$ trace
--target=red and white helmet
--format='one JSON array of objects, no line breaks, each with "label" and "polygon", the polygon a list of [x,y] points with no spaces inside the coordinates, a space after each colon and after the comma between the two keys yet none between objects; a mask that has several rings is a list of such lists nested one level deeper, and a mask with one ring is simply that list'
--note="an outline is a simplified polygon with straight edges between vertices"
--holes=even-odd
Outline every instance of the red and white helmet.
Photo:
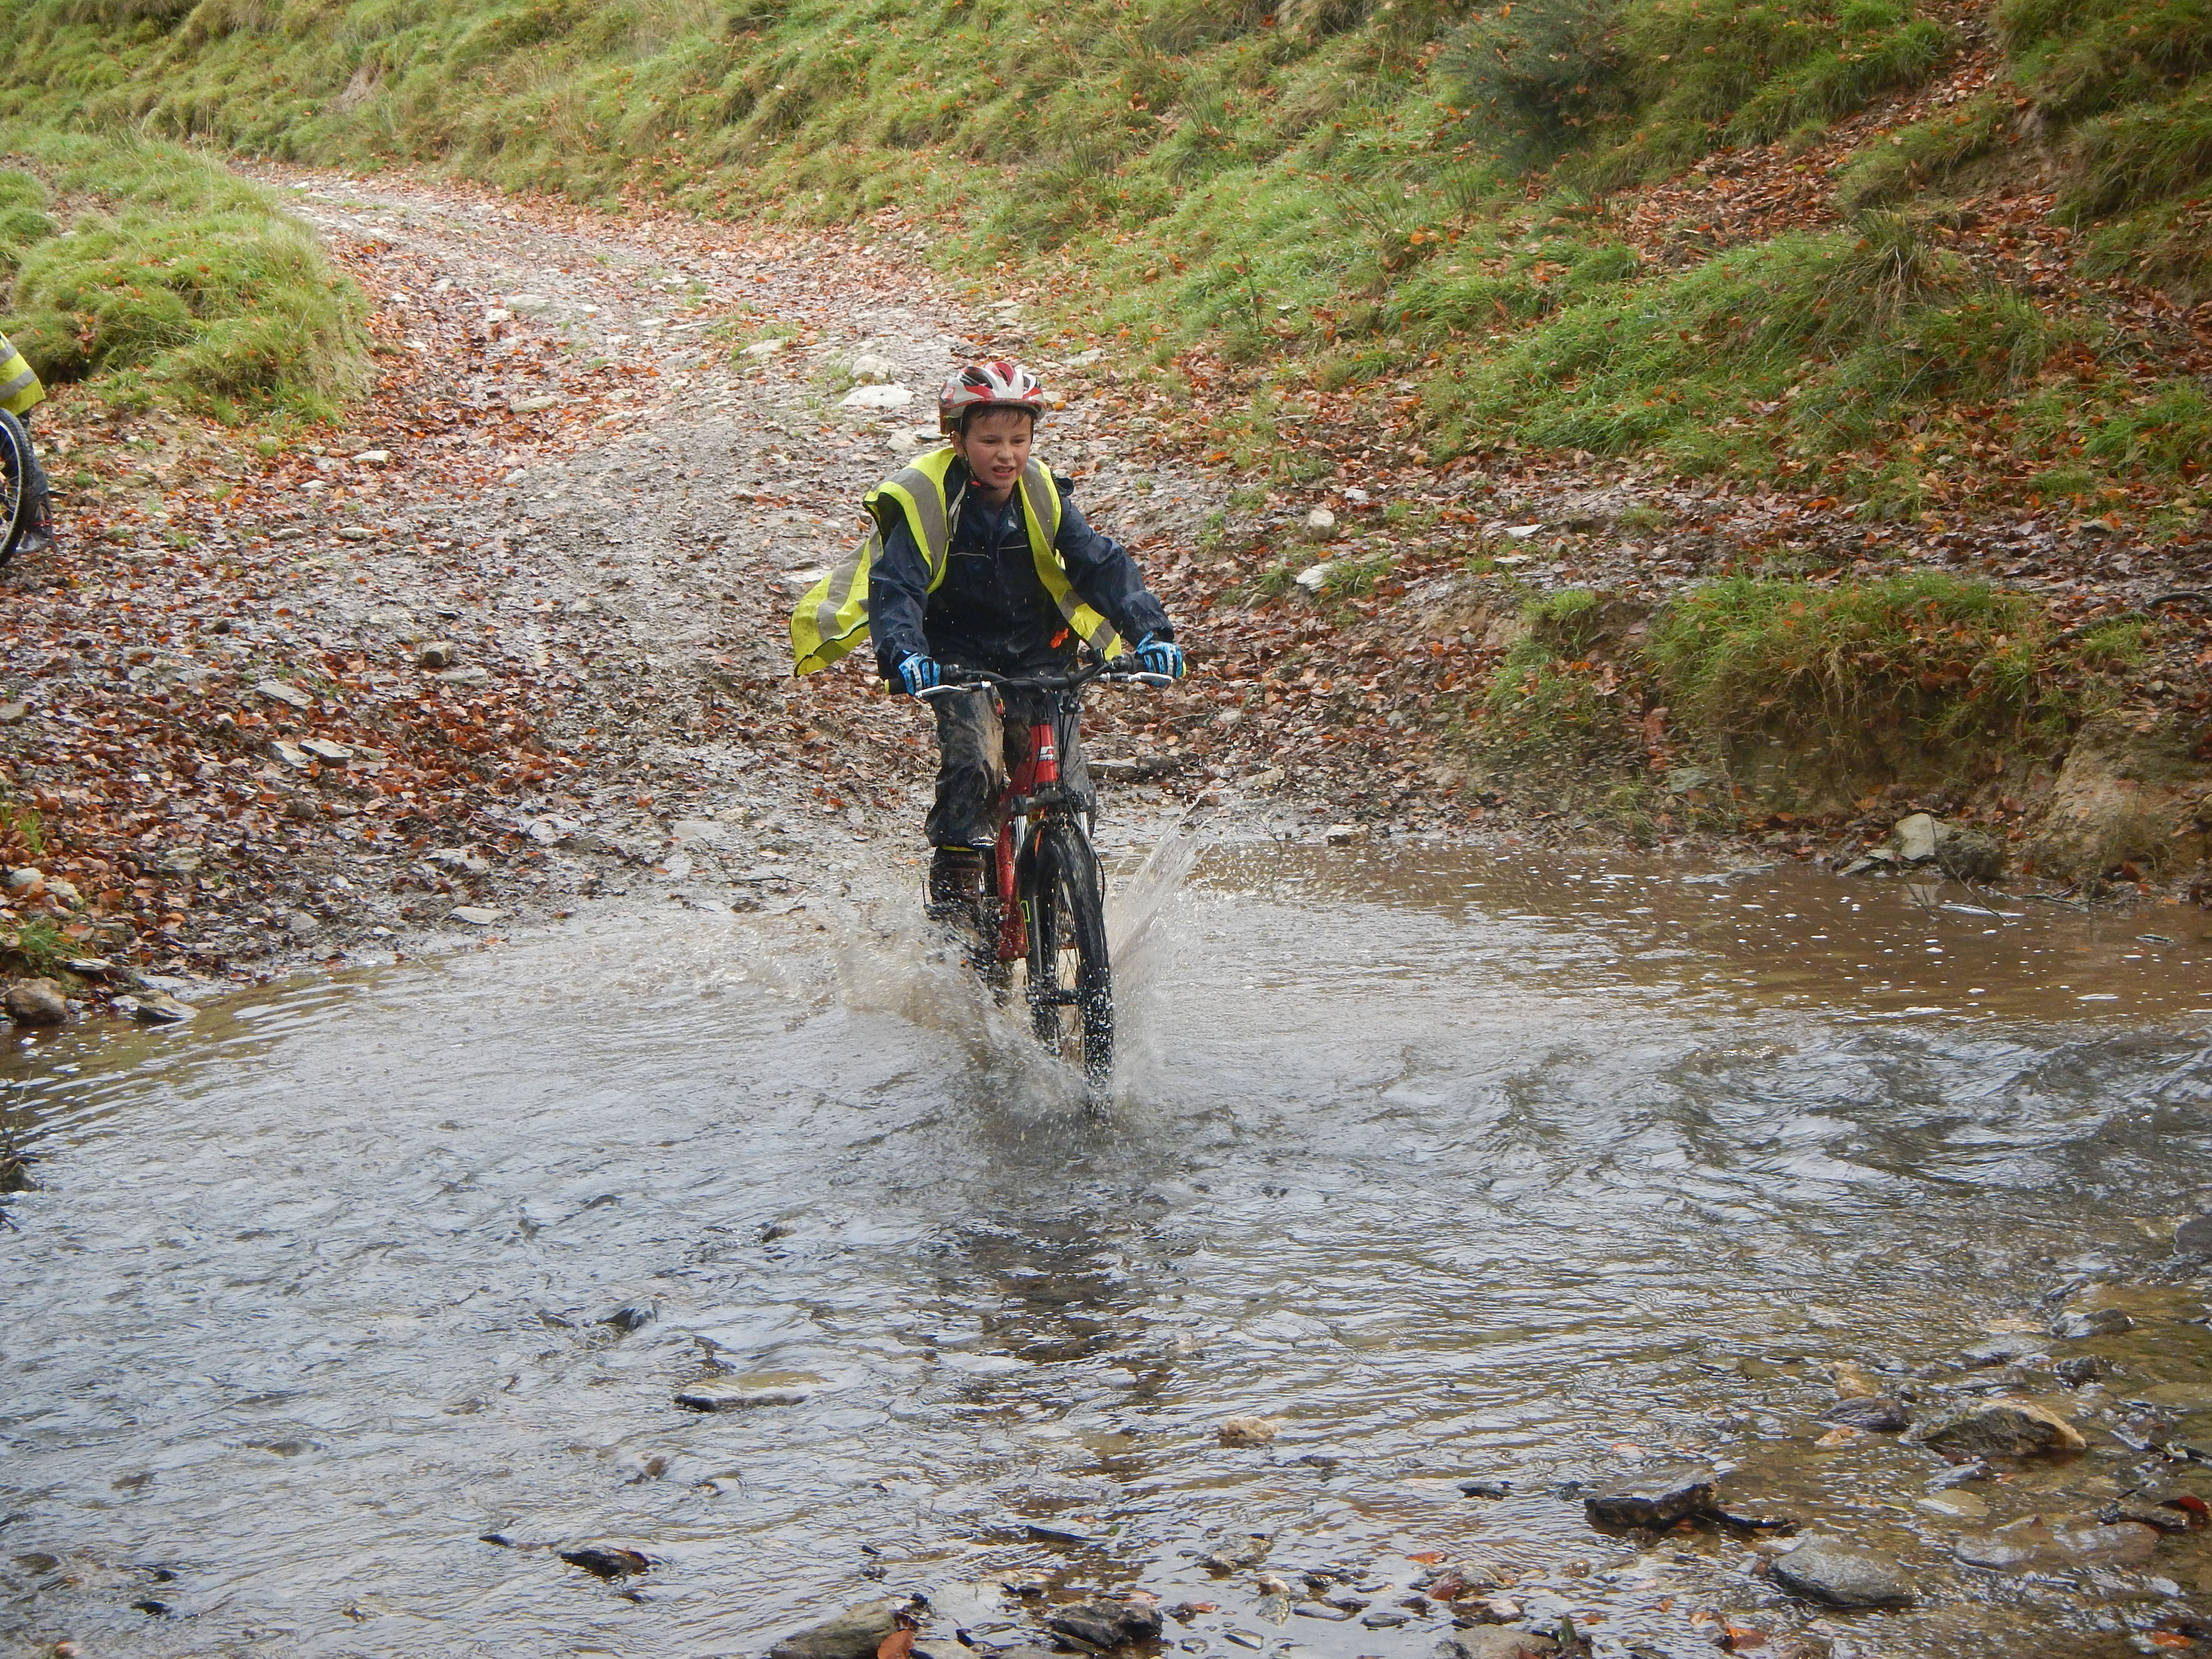
[{"label": "red and white helmet", "polygon": [[1045,392],[1035,374],[1026,368],[1006,359],[962,366],[948,378],[939,394],[940,429],[947,434],[957,428],[963,417],[972,410],[991,408],[1019,408],[1042,419],[1046,408]]}]

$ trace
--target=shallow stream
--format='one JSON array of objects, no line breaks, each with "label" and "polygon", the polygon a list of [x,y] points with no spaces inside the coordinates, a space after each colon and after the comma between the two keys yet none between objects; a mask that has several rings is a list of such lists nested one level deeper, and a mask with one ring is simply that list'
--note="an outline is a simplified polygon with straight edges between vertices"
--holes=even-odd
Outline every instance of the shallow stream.
[{"label": "shallow stream", "polygon": [[[2202,1283],[2166,1265],[2172,1225],[2212,1188],[2212,922],[2179,907],[2104,915],[1907,883],[1452,851],[1239,847],[1120,878],[1124,1063],[1103,1118],[922,940],[903,900],[771,918],[606,915],[501,948],[318,981],[214,1007],[178,1030],[28,1042],[0,1061],[43,1188],[10,1199],[0,1244],[0,1646],[104,1655],[739,1655],[868,1595],[927,1591],[926,1647],[1036,1640],[1051,1601],[1133,1586],[1212,1607],[1168,1626],[1190,1652],[1427,1659],[1452,1626],[1434,1607],[1392,1628],[1316,1614],[1301,1568],[1390,1610],[1436,1559],[1489,1561],[1531,1622],[1569,1616],[1601,1652],[1704,1656],[1724,1626],[1887,1659],[2160,1652],[2212,1581],[2212,1543],[2168,1536],[2150,1564],[2006,1577],[1953,1560],[1959,1535],[2035,1513],[2087,1512],[2145,1477],[2123,1433],[2146,1389],[2211,1403]],[[1942,1462],[1891,1435],[1830,1436],[1838,1362],[1924,1396],[1975,1385],[1962,1350],[2104,1303],[2136,1315],[2130,1334],[2043,1346],[2117,1363],[2106,1388],[2068,1391],[2034,1358],[2009,1380],[2080,1419],[2091,1451],[1938,1495]],[[1912,1610],[1819,1616],[1765,1581],[1762,1540],[1724,1528],[1606,1536],[1583,1518],[1588,1486],[1685,1455],[1730,1463],[1729,1500],[1893,1553],[1918,1583]],[[797,1401],[702,1415],[674,1406],[677,1388],[719,1369]],[[556,1555],[587,1541],[635,1547],[652,1570],[605,1583]],[[1273,1534],[1264,1565],[1216,1573],[1195,1558],[1258,1531]],[[1280,1419],[1272,1445],[1224,1449],[1218,1427],[1238,1414]]]}]

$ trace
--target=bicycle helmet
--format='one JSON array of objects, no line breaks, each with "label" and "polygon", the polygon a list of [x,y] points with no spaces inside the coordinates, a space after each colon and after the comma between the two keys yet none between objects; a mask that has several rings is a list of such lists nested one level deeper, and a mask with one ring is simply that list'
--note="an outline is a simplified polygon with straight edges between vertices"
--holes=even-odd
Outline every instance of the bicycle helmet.
[{"label": "bicycle helmet", "polygon": [[940,430],[948,434],[957,429],[965,416],[980,410],[1006,408],[1023,410],[1041,419],[1047,407],[1044,391],[1035,374],[1026,368],[1008,360],[964,365],[954,372],[945,382],[939,394]]}]

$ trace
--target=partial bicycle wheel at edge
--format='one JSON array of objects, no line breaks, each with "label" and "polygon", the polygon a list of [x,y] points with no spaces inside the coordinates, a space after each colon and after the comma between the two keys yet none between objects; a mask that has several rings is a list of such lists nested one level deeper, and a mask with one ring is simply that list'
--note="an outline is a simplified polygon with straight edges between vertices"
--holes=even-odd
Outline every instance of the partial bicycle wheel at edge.
[{"label": "partial bicycle wheel at edge", "polygon": [[1101,874],[1094,852],[1073,824],[1054,823],[1040,830],[1035,858],[1030,933],[1029,994],[1036,1035],[1049,1049],[1079,1066],[1093,1084],[1103,1084],[1111,1073],[1114,1030],[1114,1008]]},{"label": "partial bicycle wheel at edge", "polygon": [[30,507],[28,488],[30,444],[27,434],[16,416],[0,409],[0,565],[3,565],[13,556],[29,523]]}]

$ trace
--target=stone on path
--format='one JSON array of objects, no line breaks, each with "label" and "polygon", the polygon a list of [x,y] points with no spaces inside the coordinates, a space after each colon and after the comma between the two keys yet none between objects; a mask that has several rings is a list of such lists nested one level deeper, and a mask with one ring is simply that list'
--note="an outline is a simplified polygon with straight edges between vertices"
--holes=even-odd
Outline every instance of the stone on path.
[{"label": "stone on path", "polygon": [[893,384],[859,386],[840,399],[839,407],[860,410],[885,410],[899,408],[911,402],[915,395],[910,388]]},{"label": "stone on path", "polygon": [[1791,1593],[1840,1607],[1875,1607],[1908,1605],[1917,1598],[1912,1585],[1898,1564],[1887,1556],[1829,1537],[1815,1535],[1806,1538],[1796,1549],[1773,1561],[1771,1576]]}]

